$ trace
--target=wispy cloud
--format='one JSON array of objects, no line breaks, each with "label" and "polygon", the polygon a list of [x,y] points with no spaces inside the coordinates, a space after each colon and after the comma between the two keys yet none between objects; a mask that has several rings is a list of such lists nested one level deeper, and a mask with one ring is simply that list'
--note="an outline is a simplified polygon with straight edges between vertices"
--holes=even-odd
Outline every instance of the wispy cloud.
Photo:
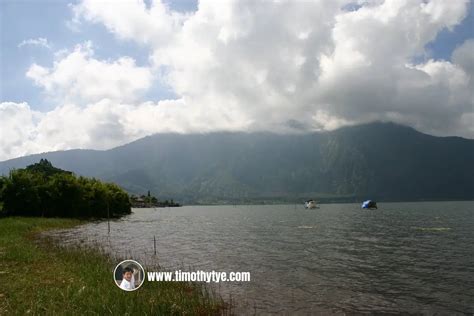
[{"label": "wispy cloud", "polygon": [[39,37],[41,38],[23,40],[22,42],[18,44],[18,48],[21,48],[25,46],[36,46],[43,47],[49,49],[51,49],[51,45],[46,38],[45,38]]}]

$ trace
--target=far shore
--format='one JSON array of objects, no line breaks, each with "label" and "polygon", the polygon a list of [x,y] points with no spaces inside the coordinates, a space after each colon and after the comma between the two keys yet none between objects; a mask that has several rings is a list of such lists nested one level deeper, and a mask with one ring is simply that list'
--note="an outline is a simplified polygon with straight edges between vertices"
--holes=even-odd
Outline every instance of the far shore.
[{"label": "far shore", "polygon": [[[263,202],[255,201],[250,201],[247,203],[242,201],[234,203],[228,201],[224,201],[215,203],[189,203],[181,205],[179,207],[188,206],[256,206],[269,205],[267,206],[276,205],[300,205],[304,208],[304,198],[303,200],[294,202],[290,201],[280,201],[276,200],[272,201],[271,200]],[[385,203],[403,203],[446,202],[470,202],[474,201],[474,199],[454,199],[408,199],[404,200],[384,199],[373,199],[378,202]],[[339,201],[320,199],[314,198],[318,204],[360,204],[369,197],[366,198],[362,198],[359,200],[349,200],[351,201],[343,200]],[[171,208],[169,207],[136,207],[132,206],[132,209],[151,208]]]}]

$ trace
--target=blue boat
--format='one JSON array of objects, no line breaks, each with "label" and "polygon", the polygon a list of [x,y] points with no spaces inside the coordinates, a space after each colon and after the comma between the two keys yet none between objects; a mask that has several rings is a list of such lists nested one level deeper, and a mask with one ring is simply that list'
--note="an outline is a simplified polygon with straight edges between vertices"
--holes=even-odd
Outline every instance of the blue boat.
[{"label": "blue boat", "polygon": [[361,209],[377,209],[377,203],[375,201],[371,200],[367,200],[363,202],[361,207],[363,208]]}]

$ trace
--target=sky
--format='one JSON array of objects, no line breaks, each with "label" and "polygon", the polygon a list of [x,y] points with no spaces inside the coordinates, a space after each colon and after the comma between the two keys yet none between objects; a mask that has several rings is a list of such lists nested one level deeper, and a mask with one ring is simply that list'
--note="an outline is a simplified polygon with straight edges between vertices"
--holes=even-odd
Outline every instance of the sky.
[{"label": "sky", "polygon": [[154,133],[203,133],[217,131],[270,131],[280,133],[295,133],[330,130],[343,126],[378,121],[393,121],[432,135],[474,138],[474,6],[468,0],[274,0],[218,0],[116,0],[112,1],[86,0],[69,1],[53,0],[0,0],[0,74],[0,161],[34,153],[78,148],[108,149]]}]

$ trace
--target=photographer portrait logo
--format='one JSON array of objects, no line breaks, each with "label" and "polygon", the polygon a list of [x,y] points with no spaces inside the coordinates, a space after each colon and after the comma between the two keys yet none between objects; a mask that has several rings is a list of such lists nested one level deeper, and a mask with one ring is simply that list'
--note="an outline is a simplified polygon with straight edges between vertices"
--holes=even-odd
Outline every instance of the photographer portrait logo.
[{"label": "photographer portrait logo", "polygon": [[127,291],[134,291],[141,287],[144,282],[145,278],[145,272],[141,264],[134,260],[124,260],[118,264],[115,268],[113,273],[115,284],[121,289]]}]

